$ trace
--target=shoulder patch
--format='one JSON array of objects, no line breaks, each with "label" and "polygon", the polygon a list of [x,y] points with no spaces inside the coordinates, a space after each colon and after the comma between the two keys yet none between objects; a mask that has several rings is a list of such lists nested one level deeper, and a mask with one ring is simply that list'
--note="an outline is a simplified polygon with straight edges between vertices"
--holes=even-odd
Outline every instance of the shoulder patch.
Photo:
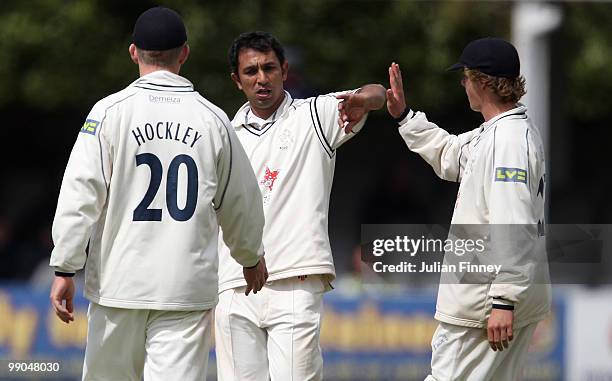
[{"label": "shoulder patch", "polygon": [[495,171],[495,181],[504,182],[512,182],[527,183],[527,171],[523,169],[517,168],[497,167]]},{"label": "shoulder patch", "polygon": [[96,135],[97,129],[99,125],[99,122],[95,120],[89,119],[87,119],[83,125],[80,131],[80,132],[89,134],[94,135]]}]

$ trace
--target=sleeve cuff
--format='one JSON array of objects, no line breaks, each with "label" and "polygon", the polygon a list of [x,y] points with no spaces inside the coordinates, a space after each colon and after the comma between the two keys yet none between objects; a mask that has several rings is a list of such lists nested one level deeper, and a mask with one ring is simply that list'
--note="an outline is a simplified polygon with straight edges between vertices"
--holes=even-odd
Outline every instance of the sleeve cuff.
[{"label": "sleeve cuff", "polygon": [[502,298],[496,297],[494,297],[493,300],[492,304],[493,308],[512,310],[514,309],[514,303],[511,301]]},{"label": "sleeve cuff", "polygon": [[514,310],[514,306],[512,305],[498,304],[494,302],[492,306],[493,309],[497,309],[513,311]]},{"label": "sleeve cuff", "polygon": [[402,114],[397,118],[393,118],[395,122],[396,122],[398,126],[404,125],[406,121],[410,119],[414,116],[414,112],[408,107],[406,107],[406,108]]},{"label": "sleeve cuff", "polygon": [[62,277],[74,277],[75,275],[75,273],[66,272],[56,271],[55,272],[55,276]]},{"label": "sleeve cuff", "polygon": [[247,267],[245,266],[246,269],[254,269],[259,264],[260,260],[258,260],[256,264],[252,266]]}]

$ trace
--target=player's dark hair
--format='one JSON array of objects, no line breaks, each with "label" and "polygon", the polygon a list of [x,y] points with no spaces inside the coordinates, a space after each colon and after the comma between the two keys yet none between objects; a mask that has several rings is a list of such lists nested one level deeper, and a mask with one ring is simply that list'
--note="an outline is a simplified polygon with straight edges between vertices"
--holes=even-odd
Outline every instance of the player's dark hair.
[{"label": "player's dark hair", "polygon": [[242,49],[253,49],[260,52],[266,53],[270,51],[274,51],[281,65],[285,63],[285,56],[283,47],[278,40],[269,33],[260,31],[241,33],[233,42],[229,52],[229,61],[232,74],[233,73],[237,73],[238,67],[238,57]]}]

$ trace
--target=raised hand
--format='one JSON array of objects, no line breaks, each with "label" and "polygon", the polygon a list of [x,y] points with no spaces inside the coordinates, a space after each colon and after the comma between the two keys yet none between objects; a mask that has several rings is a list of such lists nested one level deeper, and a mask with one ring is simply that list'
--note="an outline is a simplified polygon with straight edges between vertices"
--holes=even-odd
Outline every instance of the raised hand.
[{"label": "raised hand", "polygon": [[389,68],[389,77],[390,89],[386,90],[387,108],[392,117],[397,118],[405,111],[406,107],[402,78],[401,72],[398,64],[393,62]]}]

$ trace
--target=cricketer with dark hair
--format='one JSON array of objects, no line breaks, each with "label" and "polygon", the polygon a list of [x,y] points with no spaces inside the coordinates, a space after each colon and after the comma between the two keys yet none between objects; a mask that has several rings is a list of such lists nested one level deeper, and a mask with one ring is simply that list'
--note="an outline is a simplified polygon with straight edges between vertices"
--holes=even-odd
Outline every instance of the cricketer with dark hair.
[{"label": "cricketer with dark hair", "polygon": [[234,42],[229,53],[232,80],[248,99],[231,122],[246,152],[259,182],[265,217],[263,244],[269,275],[268,282],[256,296],[247,298],[241,293],[245,284],[239,275],[240,269],[231,258],[227,248],[220,249],[219,283],[220,293],[215,315],[218,378],[222,381],[263,380],[320,380],[322,376],[322,359],[319,343],[322,303],[322,297],[335,273],[327,229],[329,203],[337,149],[356,134],[363,126],[368,112],[382,107],[386,98],[382,85],[366,85],[357,90],[322,95],[306,99],[293,99],[283,87],[289,68],[281,44],[267,32],[253,32],[240,35]]},{"label": "cricketer with dark hair", "polygon": [[[484,122],[474,130],[455,136],[428,121],[424,113],[414,112],[406,105],[399,65],[393,63],[389,69],[390,88],[387,92],[387,109],[399,124],[399,132],[410,150],[418,154],[431,165],[438,176],[445,180],[461,182],[451,224],[457,228],[495,232],[487,238],[491,250],[474,260],[503,262],[501,271],[497,274],[484,273],[478,278],[466,276],[453,283],[445,273],[441,276],[435,317],[439,324],[432,340],[431,374],[427,381],[474,380],[515,380],[522,367],[530,340],[538,321],[546,317],[550,309],[550,284],[543,280],[548,278],[548,265],[535,256],[544,252],[545,242],[543,232],[545,203],[544,196],[545,171],[544,150],[538,130],[527,116],[526,107],[517,102],[525,92],[517,50],[509,43],[497,38],[486,38],[473,41],[465,47],[458,63],[448,69],[464,71],[462,81],[471,109],[482,114]],[[524,233],[520,240],[511,240],[497,231]],[[453,260],[454,253],[446,252],[445,262]],[[498,244],[500,236],[505,245]]]}]

